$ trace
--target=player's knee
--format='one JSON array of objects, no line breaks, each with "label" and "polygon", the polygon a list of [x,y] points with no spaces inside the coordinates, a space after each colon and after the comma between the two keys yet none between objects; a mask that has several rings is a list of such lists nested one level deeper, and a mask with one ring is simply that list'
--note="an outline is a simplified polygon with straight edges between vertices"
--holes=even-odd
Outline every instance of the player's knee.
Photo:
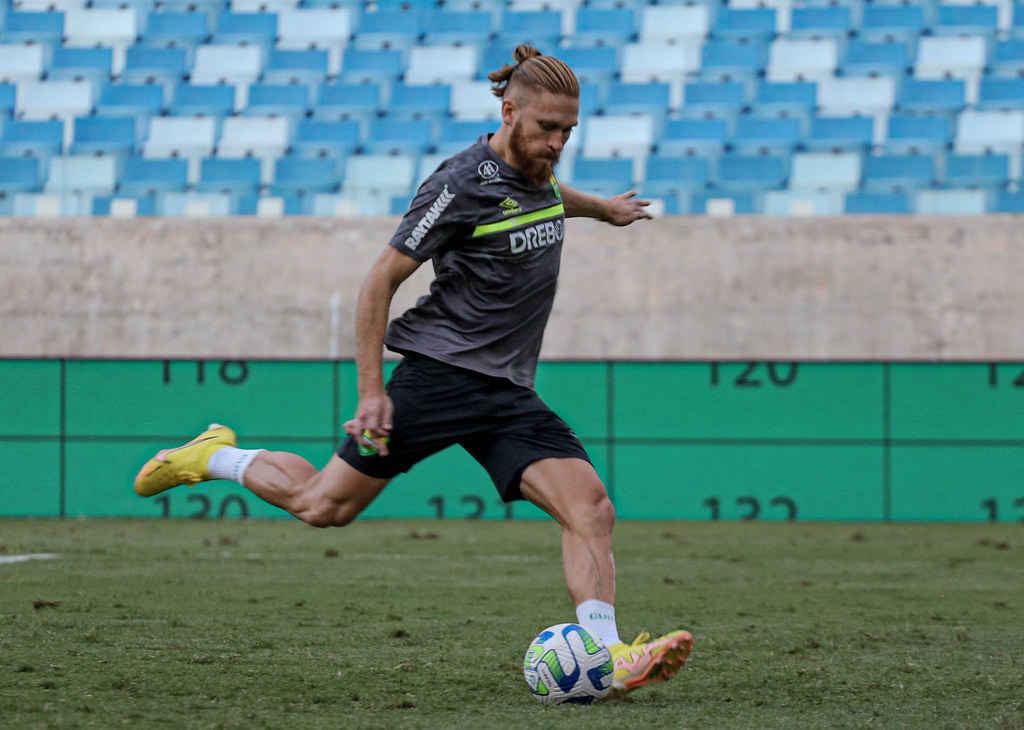
[{"label": "player's knee", "polygon": [[309,525],[319,528],[342,527],[352,523],[358,515],[358,510],[354,509],[350,502],[343,502],[325,501],[314,505],[301,512],[298,516]]}]

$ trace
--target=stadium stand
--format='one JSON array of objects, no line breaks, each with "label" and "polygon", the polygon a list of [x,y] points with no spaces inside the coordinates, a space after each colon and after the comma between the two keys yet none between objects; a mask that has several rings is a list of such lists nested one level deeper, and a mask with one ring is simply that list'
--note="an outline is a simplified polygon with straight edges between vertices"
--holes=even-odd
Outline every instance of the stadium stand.
[{"label": "stadium stand", "polygon": [[500,113],[485,74],[511,60],[511,49],[524,40],[571,63],[583,83],[578,127],[565,152],[561,173],[568,181],[603,193],[635,186],[664,202],[668,213],[866,214],[1020,212],[1024,122],[1024,3],[915,0],[896,2],[849,0],[698,0],[682,3],[641,0],[377,0],[0,0],[0,215],[391,214],[408,201],[419,181],[442,159],[497,127]]}]

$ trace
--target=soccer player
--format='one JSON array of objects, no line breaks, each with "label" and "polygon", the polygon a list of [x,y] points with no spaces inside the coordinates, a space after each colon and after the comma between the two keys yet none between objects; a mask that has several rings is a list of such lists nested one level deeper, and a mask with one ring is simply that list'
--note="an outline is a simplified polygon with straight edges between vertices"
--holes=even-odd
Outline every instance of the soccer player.
[{"label": "soccer player", "polygon": [[[579,623],[602,638],[614,657],[613,695],[674,677],[692,649],[692,634],[679,629],[652,641],[646,633],[629,645],[619,639],[615,615],[615,574],[611,537],[616,512],[577,435],[538,396],[533,387],[543,332],[554,300],[566,217],[585,216],[622,226],[650,217],[633,191],[603,199],[559,185],[553,171],[578,119],[580,84],[568,65],[529,46],[518,46],[512,63],[488,75],[502,108],[500,128],[446,161],[422,184],[392,239],[370,270],[360,290],[356,318],[358,402],[354,417],[344,425],[348,438],[322,471],[294,453],[238,448],[234,431],[217,423],[185,445],[160,451],[142,467],[134,483],[137,494],[149,497],[174,487],[214,479],[233,479],[264,500],[317,527],[342,526],[352,521],[394,477],[440,450],[458,443],[486,469],[504,501],[527,499],[561,524],[564,573]],[[428,297],[389,323],[387,310],[398,287],[427,259],[436,272]],[[385,388],[382,372],[384,346],[403,356]]]}]

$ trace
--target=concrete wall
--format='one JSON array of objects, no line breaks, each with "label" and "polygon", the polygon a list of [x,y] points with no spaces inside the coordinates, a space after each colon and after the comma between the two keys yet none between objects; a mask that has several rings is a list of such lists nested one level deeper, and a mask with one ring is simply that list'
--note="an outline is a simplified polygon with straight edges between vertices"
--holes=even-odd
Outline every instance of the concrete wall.
[{"label": "concrete wall", "polygon": [[[1024,244],[1020,217],[709,218],[680,217],[641,222],[622,230],[587,220],[569,220],[560,290],[542,354],[548,358],[647,359],[1010,359],[1024,357]],[[4,218],[0,222],[0,356],[300,358],[353,357],[353,308],[361,279],[392,233],[398,219],[34,219]],[[425,265],[399,292],[394,311],[412,304],[429,283],[430,267]]]}]

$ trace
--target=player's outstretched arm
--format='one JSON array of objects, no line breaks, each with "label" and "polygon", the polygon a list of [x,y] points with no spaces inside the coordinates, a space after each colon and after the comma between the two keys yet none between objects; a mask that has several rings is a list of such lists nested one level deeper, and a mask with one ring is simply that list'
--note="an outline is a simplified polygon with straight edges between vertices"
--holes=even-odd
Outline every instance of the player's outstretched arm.
[{"label": "player's outstretched arm", "polygon": [[566,217],[589,217],[618,226],[624,226],[638,220],[652,218],[645,209],[651,201],[636,198],[636,191],[630,191],[605,199],[578,191],[566,185],[559,185]]}]

